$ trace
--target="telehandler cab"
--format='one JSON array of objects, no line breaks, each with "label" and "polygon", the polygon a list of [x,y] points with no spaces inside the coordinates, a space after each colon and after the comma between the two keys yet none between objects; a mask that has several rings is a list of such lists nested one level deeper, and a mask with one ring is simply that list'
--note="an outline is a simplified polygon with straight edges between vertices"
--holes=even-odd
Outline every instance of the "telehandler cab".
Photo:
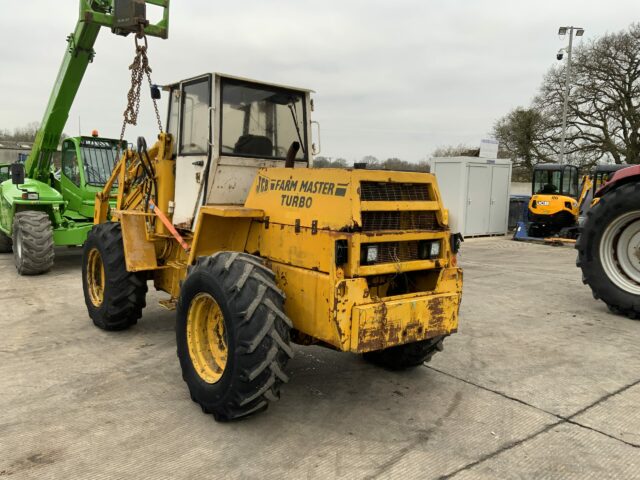
[{"label": "telehandler cab", "polygon": [[176,310],[177,355],[192,399],[219,421],[237,419],[262,410],[279,397],[281,385],[289,379],[285,367],[294,352],[291,343],[323,345],[336,350],[363,354],[366,359],[392,369],[419,366],[442,347],[444,338],[457,331],[463,277],[455,259],[462,237],[451,233],[435,177],[431,174],[357,169],[309,169],[314,149],[311,140],[313,102],[308,90],[258,82],[220,74],[207,74],[164,87],[169,93],[168,133],[161,133],[151,149],[139,138],[137,151],[127,150],[96,200],[95,223],[84,246],[82,277],[86,305],[95,325],[106,330],[127,330],[141,317],[149,282],[169,295],[162,305]]}]

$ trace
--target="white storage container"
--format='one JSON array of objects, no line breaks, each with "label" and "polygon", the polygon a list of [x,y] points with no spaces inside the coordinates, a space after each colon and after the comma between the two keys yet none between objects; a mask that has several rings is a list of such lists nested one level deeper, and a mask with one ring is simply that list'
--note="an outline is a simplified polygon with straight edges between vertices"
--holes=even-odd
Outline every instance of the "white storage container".
[{"label": "white storage container", "polygon": [[445,207],[449,210],[449,217],[452,232],[459,232],[466,236],[473,236],[507,234],[508,220],[511,171],[512,166],[510,160],[498,159],[487,159],[475,157],[444,157],[431,159],[431,172],[435,174]]}]

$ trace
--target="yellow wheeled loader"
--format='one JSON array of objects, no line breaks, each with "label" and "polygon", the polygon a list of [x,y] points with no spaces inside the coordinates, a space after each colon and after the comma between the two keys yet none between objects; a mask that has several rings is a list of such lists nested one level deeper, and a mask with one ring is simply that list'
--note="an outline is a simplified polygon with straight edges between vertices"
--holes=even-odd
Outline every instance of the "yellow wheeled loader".
[{"label": "yellow wheeled loader", "polygon": [[164,87],[169,96],[168,129],[149,150],[141,138],[136,151],[126,151],[96,202],[95,224],[84,246],[83,283],[88,313],[97,327],[107,330],[121,330],[133,326],[142,315],[148,281],[169,295],[162,305],[177,309],[176,324],[177,354],[192,399],[219,421],[233,420],[266,409],[269,403],[279,398],[280,386],[288,380],[285,366],[294,353],[292,344],[319,344],[338,351],[359,353],[372,362],[394,370],[418,366],[442,348],[444,338],[457,331],[463,279],[456,257],[462,236],[451,233],[435,177],[429,174],[357,169],[309,169],[315,149],[311,140],[313,104],[310,91],[218,74],[207,74]]}]

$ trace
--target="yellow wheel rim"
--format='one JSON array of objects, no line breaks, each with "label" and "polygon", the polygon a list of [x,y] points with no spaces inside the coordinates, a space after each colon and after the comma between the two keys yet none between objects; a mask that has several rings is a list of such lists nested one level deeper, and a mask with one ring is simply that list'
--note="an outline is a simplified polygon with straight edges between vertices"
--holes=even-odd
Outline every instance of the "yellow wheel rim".
[{"label": "yellow wheel rim", "polygon": [[94,306],[98,307],[102,304],[104,299],[105,277],[104,267],[100,253],[97,248],[93,248],[89,253],[88,257],[87,274],[87,282],[90,299]]},{"label": "yellow wheel rim", "polygon": [[217,302],[208,293],[200,293],[193,298],[190,304],[187,317],[187,342],[191,361],[196,371],[203,381],[210,384],[216,383],[222,376],[226,366],[228,353],[223,314]]}]

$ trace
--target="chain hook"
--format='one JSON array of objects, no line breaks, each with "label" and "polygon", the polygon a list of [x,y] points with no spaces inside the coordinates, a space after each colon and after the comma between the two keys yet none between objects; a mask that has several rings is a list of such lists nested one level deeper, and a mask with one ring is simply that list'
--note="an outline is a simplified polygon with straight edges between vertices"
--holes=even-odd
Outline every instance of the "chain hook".
[{"label": "chain hook", "polygon": [[[123,115],[123,121],[118,149],[118,157],[120,157],[122,143],[124,139],[127,124],[136,125],[139,113],[141,88],[145,75],[151,89],[153,84],[151,77],[152,70],[149,65],[147,54],[148,43],[147,38],[144,32],[144,25],[141,24],[139,32],[135,36],[135,40],[136,53],[133,61],[129,68],[131,72],[131,85],[127,97],[127,106]],[[162,123],[156,99],[152,99],[157,122],[160,133],[163,133]],[[144,45],[138,42],[144,39]]]}]

